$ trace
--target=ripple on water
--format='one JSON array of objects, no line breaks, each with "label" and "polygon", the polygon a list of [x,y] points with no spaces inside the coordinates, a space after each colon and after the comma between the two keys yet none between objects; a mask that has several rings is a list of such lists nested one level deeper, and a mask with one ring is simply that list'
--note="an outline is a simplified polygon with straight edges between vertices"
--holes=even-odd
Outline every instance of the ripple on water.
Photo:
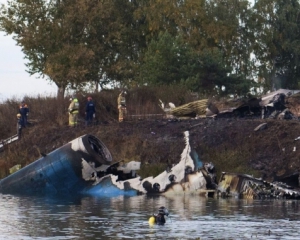
[{"label": "ripple on water", "polygon": [[[295,201],[260,201],[220,200],[195,197],[145,197],[147,196],[107,198],[91,198],[87,197],[72,199],[49,199],[29,197],[18,197],[7,195],[0,195],[0,239],[10,240],[17,239],[111,239],[214,239],[297,239],[300,234],[299,223],[300,223],[299,202]],[[148,218],[161,206],[165,206],[169,209],[170,215],[165,226],[148,226]]]}]

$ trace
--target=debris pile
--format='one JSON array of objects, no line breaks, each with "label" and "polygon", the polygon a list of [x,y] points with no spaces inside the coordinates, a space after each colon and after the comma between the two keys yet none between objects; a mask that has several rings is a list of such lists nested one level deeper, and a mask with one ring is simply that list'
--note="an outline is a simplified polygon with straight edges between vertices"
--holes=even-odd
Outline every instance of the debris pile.
[{"label": "debris pile", "polygon": [[170,108],[165,108],[163,103],[161,101],[161,106],[167,115],[167,118],[187,118],[210,117],[249,117],[254,118],[253,117],[265,119],[267,118],[272,119],[278,119],[282,120],[297,119],[300,113],[300,90],[294,90],[281,89],[264,95],[259,98],[253,97],[247,99],[243,98],[237,98],[220,101],[212,101],[208,99],[204,99],[192,102],[176,107],[173,104],[169,103]]},{"label": "debris pile", "polygon": [[252,199],[264,199],[268,198],[281,199],[300,199],[300,191],[295,189],[284,183],[276,182],[270,183],[261,179],[258,179],[248,175],[242,174],[231,173],[227,173],[223,172],[220,179],[218,186],[218,196],[223,197],[230,197]]}]

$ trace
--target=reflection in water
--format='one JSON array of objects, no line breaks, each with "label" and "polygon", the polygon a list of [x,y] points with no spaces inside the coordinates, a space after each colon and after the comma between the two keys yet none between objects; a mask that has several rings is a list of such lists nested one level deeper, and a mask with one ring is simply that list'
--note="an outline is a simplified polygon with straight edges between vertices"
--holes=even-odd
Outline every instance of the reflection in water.
[{"label": "reflection in water", "polygon": [[[277,200],[249,200],[227,199],[213,199],[191,195],[170,197],[158,196],[141,196],[131,197],[121,196],[114,198],[83,197],[79,198],[52,198],[22,197],[6,195],[0,195],[0,239],[84,239],[200,239],[298,239],[300,231],[298,227],[300,219],[299,208],[299,202],[294,200],[287,201]],[[164,226],[148,226],[148,220],[152,213],[156,213],[160,205],[168,208],[170,216]]]}]

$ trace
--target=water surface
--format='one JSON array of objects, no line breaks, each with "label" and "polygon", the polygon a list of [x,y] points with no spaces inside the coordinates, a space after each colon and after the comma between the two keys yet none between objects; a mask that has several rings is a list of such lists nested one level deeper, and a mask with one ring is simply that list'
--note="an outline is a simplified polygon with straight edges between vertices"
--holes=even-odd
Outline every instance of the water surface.
[{"label": "water surface", "polygon": [[[21,239],[152,239],[299,239],[300,233],[299,222],[300,224],[299,201],[293,200],[249,200],[227,199],[214,199],[190,195],[171,197],[158,196],[154,197],[145,196],[105,198],[87,197],[52,197],[54,198],[4,195],[0,195],[0,239],[10,240]],[[156,213],[160,205],[168,208],[170,215],[165,226],[149,226],[148,220],[152,213]]]}]

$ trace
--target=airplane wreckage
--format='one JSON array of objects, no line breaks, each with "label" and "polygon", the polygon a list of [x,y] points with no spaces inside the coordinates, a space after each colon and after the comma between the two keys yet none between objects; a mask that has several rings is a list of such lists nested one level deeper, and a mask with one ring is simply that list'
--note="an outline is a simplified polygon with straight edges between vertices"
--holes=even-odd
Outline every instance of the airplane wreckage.
[{"label": "airplane wreckage", "polygon": [[38,194],[48,195],[65,194],[76,194],[112,197],[120,195],[132,196],[142,194],[159,194],[166,195],[195,194],[214,197],[257,198],[292,198],[296,199],[300,198],[300,191],[294,189],[282,183],[270,183],[252,177],[247,175],[227,173],[222,173],[219,183],[216,182],[216,170],[212,163],[202,163],[199,159],[198,154],[191,147],[189,141],[189,131],[184,132],[185,144],[180,161],[170,169],[167,170],[155,177],[149,177],[142,179],[135,172],[140,169],[140,162],[132,161],[127,163],[117,162],[112,164],[112,157],[110,152],[101,140],[94,136],[88,134],[75,139],[32,163],[18,170],[0,181],[0,193],[5,194],[25,194],[29,195]]},{"label": "airplane wreckage", "polygon": [[294,99],[300,99],[300,90],[279,89],[279,90],[265,94],[259,98],[253,97],[248,99],[240,98],[236,98],[225,101],[212,101],[208,99],[197,100],[177,107],[172,103],[165,104],[160,100],[159,105],[166,114],[166,118],[173,119],[171,118],[182,119],[192,118],[215,117],[221,118],[228,117],[255,117],[264,119],[268,118],[273,119],[287,120],[292,119],[296,119],[299,115],[298,108],[299,110],[300,101]]}]

